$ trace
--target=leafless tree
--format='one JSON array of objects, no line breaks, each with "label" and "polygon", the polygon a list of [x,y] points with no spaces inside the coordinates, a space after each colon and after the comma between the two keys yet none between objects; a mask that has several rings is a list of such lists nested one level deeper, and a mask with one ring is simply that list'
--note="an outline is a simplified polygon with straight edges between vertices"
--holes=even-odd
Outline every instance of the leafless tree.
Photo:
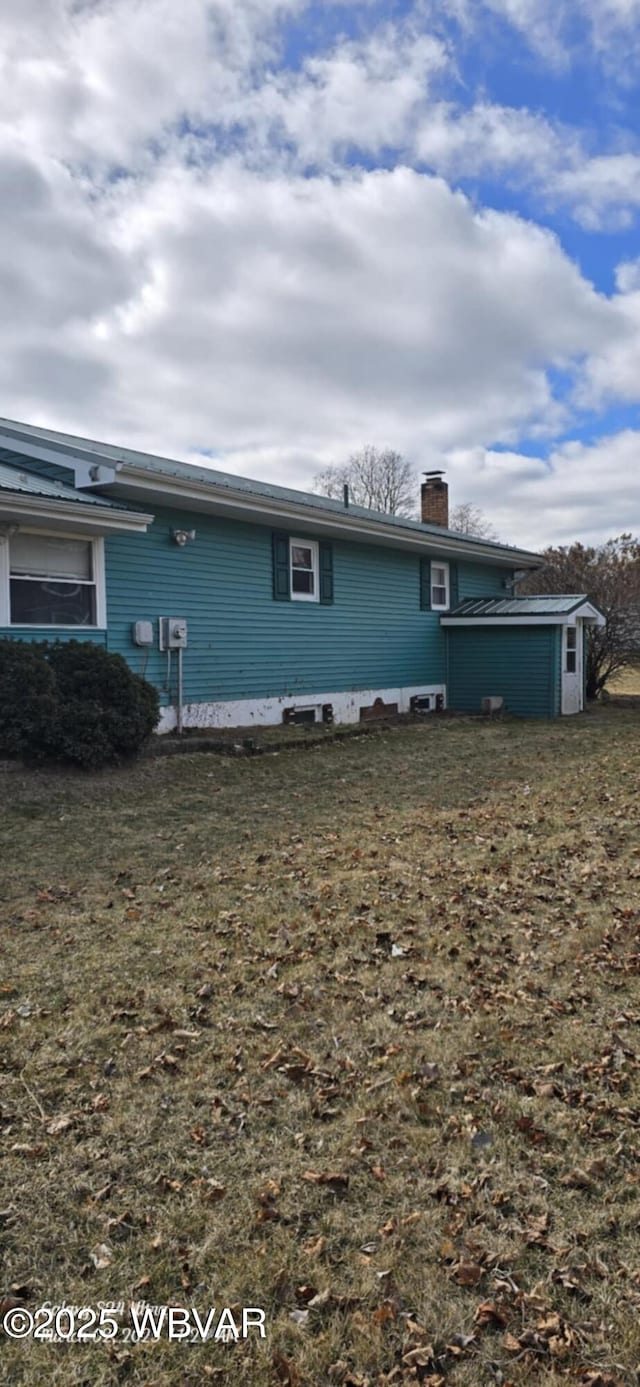
[{"label": "leafless tree", "polygon": [[588,627],[587,658],[587,697],[593,699],[601,695],[612,675],[635,659],[640,648],[640,541],[629,534],[624,534],[599,546],[591,547],[576,543],[568,547],[548,548],[544,553],[544,566],[526,577],[519,585],[518,594],[557,593],[585,593],[599,606],[606,618],[606,626],[602,628]]},{"label": "leafless tree", "polygon": [[409,462],[398,452],[388,448],[382,449],[372,445],[366,445],[351,455],[346,463],[330,465],[316,476],[314,485],[317,491],[329,497],[341,498],[345,483],[349,488],[349,498],[355,504],[388,514],[408,517],[416,514],[418,489],[417,478]]},{"label": "leafless tree", "polygon": [[470,502],[465,502],[454,507],[450,514],[449,528],[459,533],[483,539],[496,541],[498,537],[497,533],[485,515],[481,508]]}]

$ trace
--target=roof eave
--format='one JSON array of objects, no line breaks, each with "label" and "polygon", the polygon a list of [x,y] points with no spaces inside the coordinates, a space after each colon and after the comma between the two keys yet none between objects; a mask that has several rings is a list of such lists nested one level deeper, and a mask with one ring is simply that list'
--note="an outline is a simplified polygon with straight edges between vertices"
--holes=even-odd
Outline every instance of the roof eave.
[{"label": "roof eave", "polygon": [[0,523],[19,523],[23,521],[61,521],[100,534],[112,532],[145,532],[154,517],[150,514],[111,507],[100,507],[74,499],[61,499],[29,495],[8,490],[0,491]]},{"label": "roof eave", "polygon": [[306,503],[299,504],[217,485],[213,482],[200,482],[155,474],[152,478],[147,470],[124,463],[118,474],[117,485],[131,485],[160,499],[163,494],[170,500],[196,501],[201,505],[209,505],[212,511],[233,513],[267,523],[295,522],[299,527],[334,535],[350,535],[381,542],[393,547],[432,552],[486,560],[511,568],[536,568],[543,562],[538,554],[514,548],[498,546],[464,538],[452,538],[449,533],[437,534],[434,530],[420,531],[354,515],[345,508],[344,514],[337,510],[329,512]]}]

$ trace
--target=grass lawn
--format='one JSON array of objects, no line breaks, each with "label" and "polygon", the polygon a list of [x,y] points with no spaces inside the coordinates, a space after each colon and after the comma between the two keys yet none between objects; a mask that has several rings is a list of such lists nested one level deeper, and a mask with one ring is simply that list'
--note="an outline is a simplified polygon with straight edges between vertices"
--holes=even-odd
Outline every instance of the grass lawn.
[{"label": "grass lawn", "polygon": [[640,662],[636,662],[619,671],[613,678],[608,686],[609,692],[614,695],[618,694],[631,695],[636,696],[640,695]]},{"label": "grass lawn", "polygon": [[640,710],[611,707],[554,723],[435,720],[312,749],[245,759],[182,755],[99,776],[4,772],[1,779],[0,1129],[4,1156],[0,1227],[5,1305],[144,1300],[153,1305],[263,1307],[268,1337],[235,1344],[0,1342],[0,1381],[20,1385],[198,1387],[211,1381],[235,1387],[504,1387],[535,1383],[606,1387],[637,1384],[640,1365],[640,808],[638,765]]}]

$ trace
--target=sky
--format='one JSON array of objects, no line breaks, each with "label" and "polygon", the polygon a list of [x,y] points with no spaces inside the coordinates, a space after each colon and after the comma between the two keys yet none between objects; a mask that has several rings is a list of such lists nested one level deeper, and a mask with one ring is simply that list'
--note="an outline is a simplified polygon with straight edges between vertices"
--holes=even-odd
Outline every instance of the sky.
[{"label": "sky", "polygon": [[0,414],[309,490],[318,471],[368,444],[400,450],[417,470],[445,468],[452,504],[473,501],[507,542],[536,547],[640,531],[640,0],[204,0],[2,0],[0,22],[0,317],[5,331],[0,364]]}]

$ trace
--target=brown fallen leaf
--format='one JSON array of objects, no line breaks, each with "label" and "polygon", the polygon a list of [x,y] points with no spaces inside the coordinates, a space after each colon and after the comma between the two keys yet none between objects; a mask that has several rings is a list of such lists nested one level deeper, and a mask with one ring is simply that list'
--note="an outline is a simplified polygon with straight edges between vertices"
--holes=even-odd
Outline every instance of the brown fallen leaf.
[{"label": "brown fallen leaf", "polygon": [[477,1263],[469,1261],[460,1261],[453,1269],[453,1277],[457,1284],[464,1287],[475,1287],[481,1279],[483,1272],[482,1267]]},{"label": "brown fallen leaf", "polygon": [[320,1235],[310,1239],[302,1245],[302,1250],[305,1255],[314,1256],[319,1256],[326,1249],[327,1243],[326,1236]]},{"label": "brown fallen leaf", "polygon": [[482,1303],[477,1307],[474,1318],[474,1322],[480,1327],[505,1327],[507,1322],[507,1315],[492,1301],[487,1301]]},{"label": "brown fallen leaf", "polygon": [[348,1174],[334,1171],[323,1172],[305,1171],[302,1177],[306,1182],[328,1187],[335,1193],[345,1193],[349,1186],[350,1178]]},{"label": "brown fallen leaf", "polygon": [[301,1379],[297,1368],[293,1360],[286,1358],[282,1353],[275,1352],[271,1362],[279,1382],[285,1387],[299,1387]]},{"label": "brown fallen leaf", "polygon": [[62,1113],[53,1118],[47,1125],[45,1130],[50,1135],[58,1135],[64,1132],[74,1125],[74,1115],[69,1113]]}]

